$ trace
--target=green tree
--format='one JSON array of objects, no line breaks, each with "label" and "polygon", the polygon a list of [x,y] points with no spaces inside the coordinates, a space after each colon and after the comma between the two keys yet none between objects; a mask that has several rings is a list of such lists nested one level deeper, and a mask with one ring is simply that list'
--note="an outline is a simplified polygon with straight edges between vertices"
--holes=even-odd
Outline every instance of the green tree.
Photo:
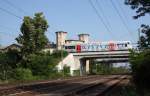
[{"label": "green tree", "polygon": [[[139,92],[141,96],[150,96],[146,94],[149,93],[150,89],[150,82],[149,84],[150,78],[150,58],[149,60],[150,56],[150,26],[148,25],[146,25],[142,24],[141,27],[141,32],[142,34],[138,43],[139,43],[139,48],[142,49],[139,53],[137,53],[133,51],[131,54],[130,60],[132,71],[133,80],[137,88],[138,90],[139,88],[138,92]],[[142,16],[145,16],[145,14],[150,14],[150,0],[125,0],[125,2],[126,4],[131,6],[132,9],[136,9],[136,10],[137,15],[133,17],[136,19]]]},{"label": "green tree", "polygon": [[54,70],[56,65],[52,63],[54,62],[51,61],[53,61],[51,56],[48,54],[43,54],[37,55],[33,54],[29,56],[30,60],[29,58],[29,66],[28,66],[32,71],[33,75],[38,76],[47,76],[47,78],[52,71],[53,73],[53,69]]},{"label": "green tree", "polygon": [[139,48],[142,49],[149,49],[150,47],[150,26],[148,25],[143,25],[145,24],[141,25],[142,31],[141,29],[142,34],[140,38],[140,41],[138,42],[139,44]]},{"label": "green tree", "polygon": [[[125,0],[125,4],[129,5],[134,10],[136,10],[136,14],[137,13],[135,17],[134,15],[134,19],[136,19],[142,16],[145,16],[145,14],[150,14],[150,0]],[[142,34],[139,41],[138,40],[139,48],[142,49],[146,49],[150,47],[150,26],[148,25],[142,24],[140,30],[141,28],[140,33],[142,33]]]},{"label": "green tree", "polygon": [[47,32],[48,24],[44,16],[43,17],[43,13],[36,13],[34,17],[32,18],[28,16],[25,16],[23,20],[23,22],[20,29],[21,30],[21,34],[19,34],[19,35],[16,39],[17,42],[22,46],[21,49],[21,55],[22,59],[20,63],[21,66],[25,68],[29,67],[28,66],[29,58],[28,58],[30,54],[37,54],[41,52],[41,51],[45,46],[48,42],[48,40],[45,34],[46,30]]},{"label": "green tree", "polygon": [[47,32],[48,24],[46,20],[43,15],[43,13],[36,13],[34,17],[32,18],[28,16],[24,17],[24,19],[20,29],[21,30],[21,34],[19,34],[19,35],[16,39],[17,42],[22,45],[21,51],[22,53],[23,58],[30,54],[37,53],[43,49],[48,42],[48,40],[46,36],[45,35],[46,30]]},{"label": "green tree", "polygon": [[18,50],[10,50],[12,49],[8,50],[7,52],[0,52],[0,79],[3,80],[7,80],[12,78],[11,75],[12,74],[14,69],[17,68],[18,65],[17,65],[20,59],[20,56]]},{"label": "green tree", "polygon": [[125,4],[130,5],[132,9],[136,10],[136,14],[137,12],[136,16],[133,17],[136,19],[142,16],[145,16],[145,14],[150,14],[150,0],[125,0]]},{"label": "green tree", "polygon": [[137,53],[133,51],[131,53],[130,57],[130,61],[131,65],[132,73],[133,80],[136,86],[137,90],[140,94],[142,96],[148,96],[144,94],[148,94],[146,93],[150,91],[150,81],[149,83],[150,79],[150,58],[149,60],[150,56],[150,50],[145,50],[140,53]]}]

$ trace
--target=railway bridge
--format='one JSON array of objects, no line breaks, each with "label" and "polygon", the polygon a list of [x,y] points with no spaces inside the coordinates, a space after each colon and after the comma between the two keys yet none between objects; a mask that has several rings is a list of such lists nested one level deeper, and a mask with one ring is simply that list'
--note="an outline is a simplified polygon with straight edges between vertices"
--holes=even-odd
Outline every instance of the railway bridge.
[{"label": "railway bridge", "polygon": [[111,63],[118,62],[116,63],[124,62],[128,62],[129,60],[129,54],[130,54],[129,50],[122,50],[118,51],[119,50],[115,51],[100,51],[88,52],[72,53],[68,53],[70,54],[66,57],[60,62],[59,62],[58,66],[57,66],[59,70],[63,70],[62,69],[65,65],[69,67],[70,67],[71,75],[73,75],[75,70],[80,70],[80,75],[85,75],[83,74],[89,73],[90,66],[91,62],[89,61],[93,60],[93,59],[98,61],[99,62],[104,62]]},{"label": "railway bridge", "polygon": [[103,41],[97,42],[93,42],[89,40],[90,35],[88,34],[78,34],[78,39],[66,39],[68,33],[63,31],[60,31],[56,32],[56,42],[57,50],[65,50],[70,53],[69,54],[67,57],[63,58],[61,62],[57,65],[58,70],[62,70],[65,65],[69,67],[70,67],[70,71],[72,76],[76,70],[80,70],[80,75],[82,75],[85,73],[89,73],[89,71],[91,63],[92,60],[96,60],[99,62],[105,62],[109,63],[120,62],[128,62],[129,52],[130,54],[129,49],[133,49],[133,46],[131,42],[129,41],[112,41],[114,40],[109,41],[101,42]]}]

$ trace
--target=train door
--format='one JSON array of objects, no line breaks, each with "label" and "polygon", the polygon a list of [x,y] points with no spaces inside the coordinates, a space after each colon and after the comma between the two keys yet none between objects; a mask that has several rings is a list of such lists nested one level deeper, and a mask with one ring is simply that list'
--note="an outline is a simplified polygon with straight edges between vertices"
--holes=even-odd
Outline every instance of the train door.
[{"label": "train door", "polygon": [[76,50],[79,54],[81,51],[81,45],[77,45],[76,48]]},{"label": "train door", "polygon": [[108,48],[109,51],[112,51],[116,49],[116,44],[114,43],[109,43]]}]

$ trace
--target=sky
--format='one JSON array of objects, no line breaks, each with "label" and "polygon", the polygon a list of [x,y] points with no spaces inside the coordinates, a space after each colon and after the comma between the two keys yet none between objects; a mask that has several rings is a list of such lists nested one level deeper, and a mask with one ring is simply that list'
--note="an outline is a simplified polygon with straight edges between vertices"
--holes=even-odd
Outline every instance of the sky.
[{"label": "sky", "polygon": [[135,20],[131,17],[135,15],[135,10],[133,10],[128,6],[124,4],[124,0],[91,0],[92,4],[91,5],[90,0],[0,0],[0,43],[2,46],[6,46],[16,42],[15,39],[20,33],[20,27],[23,21],[22,17],[26,16],[30,16],[33,17],[35,13],[39,12],[43,12],[44,15],[50,27],[49,27],[47,32],[46,33],[47,38],[48,36],[49,41],[54,42],[56,41],[55,34],[56,31],[63,31],[68,32],[67,40],[68,39],[78,39],[78,34],[82,33],[86,33],[90,34],[90,41],[121,41],[128,40],[132,42],[132,43],[136,43],[138,39],[138,28],[139,28],[141,24],[150,24],[149,14],[143,17],[142,17],[137,20]]}]

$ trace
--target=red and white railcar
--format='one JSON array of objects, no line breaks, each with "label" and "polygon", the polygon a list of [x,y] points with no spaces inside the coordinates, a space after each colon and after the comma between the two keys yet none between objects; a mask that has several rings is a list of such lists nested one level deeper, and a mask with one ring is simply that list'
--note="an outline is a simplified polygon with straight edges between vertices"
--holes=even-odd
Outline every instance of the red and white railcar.
[{"label": "red and white railcar", "polygon": [[132,45],[130,41],[111,41],[109,42],[104,42],[90,43],[75,44],[66,44],[64,47],[65,50],[69,52],[94,52],[98,51],[96,52],[101,51],[118,51],[116,50],[121,51],[132,49]]}]

